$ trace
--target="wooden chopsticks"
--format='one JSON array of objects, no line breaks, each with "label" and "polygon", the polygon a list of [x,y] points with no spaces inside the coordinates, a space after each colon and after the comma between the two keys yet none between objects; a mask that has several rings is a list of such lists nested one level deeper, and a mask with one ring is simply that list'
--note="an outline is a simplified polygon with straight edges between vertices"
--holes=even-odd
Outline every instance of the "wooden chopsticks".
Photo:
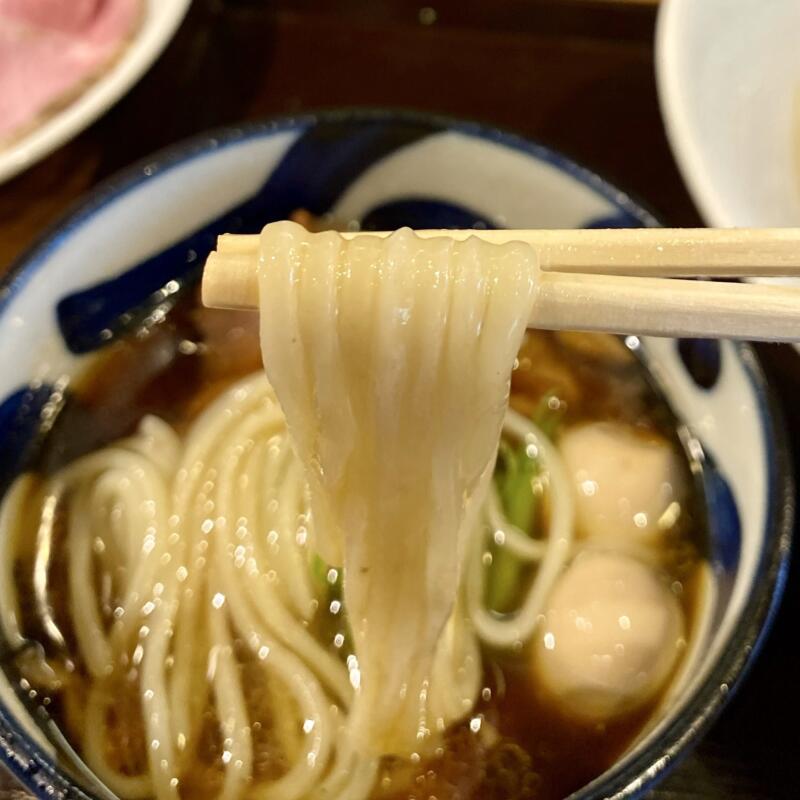
[{"label": "wooden chopsticks", "polygon": [[[530,322],[531,327],[674,336],[711,336],[774,341],[800,341],[800,287],[682,280],[676,278],[800,277],[800,229],[672,229],[652,228],[595,230],[502,230],[416,231],[420,237],[449,236],[460,241],[472,235],[495,244],[523,240],[537,250],[541,272],[536,301]],[[260,236],[219,236],[217,251],[209,255],[203,279],[203,302],[210,307],[256,308],[258,295],[256,271]],[[346,240],[359,236],[387,236],[389,232],[375,233],[341,233]]]}]

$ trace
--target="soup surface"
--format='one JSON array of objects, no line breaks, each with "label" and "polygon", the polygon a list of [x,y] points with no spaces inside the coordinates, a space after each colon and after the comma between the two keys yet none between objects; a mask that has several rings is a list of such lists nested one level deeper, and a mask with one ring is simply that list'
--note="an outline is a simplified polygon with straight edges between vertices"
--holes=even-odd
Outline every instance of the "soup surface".
[{"label": "soup surface", "polygon": [[[256,315],[204,310],[188,290],[164,319],[108,346],[72,385],[27,477],[17,482],[3,503],[2,540],[8,583],[0,598],[7,647],[6,674],[28,699],[45,709],[89,768],[122,797],[292,797],[274,791],[299,761],[326,750],[306,750],[318,718],[304,715],[302,688],[288,688],[306,674],[291,662],[277,677],[263,665],[287,643],[248,630],[246,621],[217,637],[213,611],[206,622],[192,604],[207,603],[223,613],[232,600],[194,577],[217,568],[212,552],[253,567],[254,578],[267,584],[299,636],[308,636],[330,664],[332,678],[319,677],[329,722],[346,714],[348,685],[336,690],[338,669],[354,687],[352,635],[342,594],[342,575],[308,544],[311,525],[302,482],[288,514],[293,543],[272,548],[280,530],[266,523],[223,545],[215,542],[216,477],[195,476],[209,513],[192,551],[184,589],[175,598],[178,610],[160,657],[164,680],[150,676],[144,644],[157,628],[159,604],[168,593],[157,579],[144,582],[150,594],[131,594],[143,554],[159,547],[146,491],[132,508],[98,477],[89,489],[51,489],[63,470],[116,446],[170,467],[169,448],[191,447],[205,413],[229,396],[232,409],[253,385],[265,393]],[[478,596],[463,587],[463,616],[477,643],[477,693],[429,749],[406,756],[388,755],[363,770],[356,756],[337,754],[328,772],[342,768],[341,784],[316,782],[298,795],[424,800],[564,797],[605,771],[647,727],[664,700],[692,634],[704,561],[704,512],[670,412],[654,391],[637,359],[619,338],[601,335],[527,332],[512,375],[510,405],[518,420],[530,420],[560,455],[575,507],[572,542],[556,581],[528,634],[503,639],[537,578],[536,548],[545,545],[553,514],[552,487],[538,448],[506,424],[491,485],[497,513],[483,520],[477,544]],[[154,715],[165,713],[158,691],[170,696],[171,713],[185,713],[191,735],[167,744],[148,735]],[[95,493],[96,520],[78,519],[83,490]],[[87,617],[111,648],[110,655],[95,652]],[[292,464],[284,461],[264,486],[291,479]],[[247,761],[246,779],[238,784],[226,767]],[[157,772],[168,751],[170,780],[162,786]],[[272,434],[252,434],[243,448],[256,448]],[[117,633],[129,616],[136,624],[129,634]],[[158,558],[169,567],[169,542]],[[237,513],[236,491],[224,501]],[[235,684],[241,695],[225,694]]]}]

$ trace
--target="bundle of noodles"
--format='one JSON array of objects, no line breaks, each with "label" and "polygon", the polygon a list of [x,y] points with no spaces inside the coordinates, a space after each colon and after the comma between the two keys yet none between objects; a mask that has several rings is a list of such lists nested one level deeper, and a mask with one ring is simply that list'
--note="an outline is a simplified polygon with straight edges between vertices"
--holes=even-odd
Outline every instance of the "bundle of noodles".
[{"label": "bundle of noodles", "polygon": [[446,689],[435,684],[433,668],[437,643],[455,604],[466,532],[482,502],[493,467],[509,391],[510,372],[532,309],[536,270],[534,250],[524,244],[488,245],[475,238],[460,243],[448,238],[422,240],[406,228],[384,239],[366,236],[347,242],[335,233],[310,234],[293,223],[267,225],[261,236],[260,295],[263,357],[267,373],[287,417],[292,439],[310,483],[319,546],[329,561],[344,568],[344,594],[355,639],[360,681],[349,721],[354,744],[361,752],[409,754],[420,749],[431,732],[448,721],[434,718],[431,700]]},{"label": "bundle of noodles", "polygon": [[[264,725],[268,720],[252,717],[251,687],[244,685],[242,662],[259,665],[271,690],[274,743],[285,769],[266,784],[270,797],[299,798],[318,790],[322,796],[363,797],[373,781],[375,765],[367,761],[354,765],[347,741],[337,736],[338,718],[346,713],[352,692],[345,665],[307,630],[317,602],[308,564],[307,538],[310,524],[301,469],[289,447],[283,417],[263,373],[241,381],[219,398],[193,423],[183,441],[161,420],[147,416],[136,435],[75,461],[38,487],[31,475],[19,479],[2,506],[3,579],[2,622],[6,639],[16,647],[25,642],[13,572],[23,540],[32,533],[37,539],[37,599],[51,643],[62,646],[65,635],[57,626],[48,594],[53,552],[67,552],[69,623],[90,686],[81,742],[84,758],[103,781],[123,797],[177,798],[187,770],[195,769],[199,742],[209,704],[219,727],[224,780],[218,796],[235,798],[260,777],[254,763],[253,724]],[[140,701],[148,763],[134,776],[108,759],[109,728],[121,676],[133,677]],[[115,599],[110,622],[104,610],[109,594]],[[250,650],[250,656],[236,652],[235,640]],[[108,562],[98,581],[96,561]]]}]

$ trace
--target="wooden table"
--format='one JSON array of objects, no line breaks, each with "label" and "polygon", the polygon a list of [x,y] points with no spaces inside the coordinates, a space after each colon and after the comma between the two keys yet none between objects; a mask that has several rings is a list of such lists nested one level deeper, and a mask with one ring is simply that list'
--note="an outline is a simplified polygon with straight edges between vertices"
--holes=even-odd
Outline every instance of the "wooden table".
[{"label": "wooden table", "polygon": [[[699,219],[677,171],[664,134],[655,89],[652,46],[656,4],[650,0],[615,2],[599,0],[375,0],[369,3],[352,0],[196,0],[184,25],[157,65],[129,95],[88,131],[28,172],[0,188],[0,271],[4,268],[81,194],[116,170],[162,146],[211,127],[267,115],[326,107],[369,105],[411,107],[484,120],[540,140],[591,167],[645,202],[665,223],[678,226],[699,224]],[[697,750],[652,796],[658,798],[786,798],[798,796],[793,780],[800,751],[799,651],[794,640],[800,615],[800,577],[795,569],[772,635],[744,687]],[[783,396],[795,454],[800,453],[800,360],[788,347],[760,347],[767,370]],[[0,779],[0,797],[16,796],[9,783]]]}]

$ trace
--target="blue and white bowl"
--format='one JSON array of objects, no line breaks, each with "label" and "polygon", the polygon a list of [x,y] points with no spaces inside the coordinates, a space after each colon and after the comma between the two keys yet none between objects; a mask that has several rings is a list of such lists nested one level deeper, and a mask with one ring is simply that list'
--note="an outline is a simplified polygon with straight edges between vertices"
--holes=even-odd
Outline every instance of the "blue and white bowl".
[{"label": "blue and white bowl", "polygon": [[[288,118],[218,132],[169,149],[111,179],[93,193],[19,261],[0,288],[0,493],[24,466],[54,396],[69,390],[69,376],[125,329],[162,310],[180,286],[198,280],[202,263],[220,232],[251,232],[300,208],[378,229],[401,227],[627,227],[656,225],[654,218],[622,192],[551,150],[491,128],[424,115],[371,111],[348,111]],[[705,485],[713,543],[714,589],[705,607],[693,668],[673,694],[662,718],[609,770],[575,797],[636,797],[666,773],[716,716],[757,652],[781,592],[788,554],[792,495],[784,432],[752,350],[743,344],[649,339],[633,342],[689,435],[691,446],[706,454]],[[0,757],[39,797],[91,797],[74,785],[4,677],[0,676]]]}]

